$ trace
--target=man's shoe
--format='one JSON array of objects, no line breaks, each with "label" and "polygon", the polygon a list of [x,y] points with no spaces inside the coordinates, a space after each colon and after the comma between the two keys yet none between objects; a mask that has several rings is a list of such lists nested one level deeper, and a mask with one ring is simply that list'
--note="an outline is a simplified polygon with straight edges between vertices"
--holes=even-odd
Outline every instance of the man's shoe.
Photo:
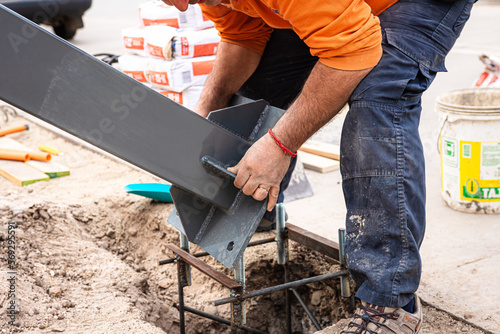
[{"label": "man's shoe", "polygon": [[401,308],[396,309],[394,308],[378,306],[369,304],[362,301],[356,311],[352,320],[346,328],[340,334],[422,334],[422,322],[423,318],[421,304],[419,299],[415,294],[414,314],[407,312]]}]

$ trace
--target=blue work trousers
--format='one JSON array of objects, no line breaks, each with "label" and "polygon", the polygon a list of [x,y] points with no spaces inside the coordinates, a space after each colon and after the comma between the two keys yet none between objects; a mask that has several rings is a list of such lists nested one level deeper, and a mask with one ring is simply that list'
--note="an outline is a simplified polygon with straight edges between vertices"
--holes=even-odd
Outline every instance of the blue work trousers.
[{"label": "blue work trousers", "polygon": [[[341,168],[344,195],[347,209],[346,226],[347,234],[346,251],[348,268],[357,286],[356,296],[365,301],[381,306],[401,307],[407,304],[418,289],[421,273],[421,261],[419,253],[425,230],[425,170],[423,150],[418,131],[421,109],[421,95],[431,84],[437,72],[445,71],[445,57],[453,46],[470,14],[473,0],[461,0],[454,2],[439,0],[400,0],[378,16],[381,22],[383,55],[379,63],[358,85],[349,100],[350,109],[346,117],[341,136]],[[274,105],[285,108],[294,100],[317,59],[309,55],[307,47],[292,31],[276,31],[273,34],[259,67],[239,93],[249,97],[268,99]]]}]

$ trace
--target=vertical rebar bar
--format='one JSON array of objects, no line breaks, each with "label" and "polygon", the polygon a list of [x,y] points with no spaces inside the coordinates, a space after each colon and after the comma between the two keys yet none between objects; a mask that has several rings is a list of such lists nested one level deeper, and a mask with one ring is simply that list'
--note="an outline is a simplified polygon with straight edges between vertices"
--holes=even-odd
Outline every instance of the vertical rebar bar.
[{"label": "vertical rebar bar", "polygon": [[[291,334],[292,332],[292,323],[291,304],[291,300],[290,289],[285,289],[285,290],[286,313],[287,333],[287,334]],[[285,283],[289,283],[289,277],[288,262],[284,264],[284,279]]]},{"label": "vertical rebar bar", "polygon": [[[190,246],[189,241],[187,237],[184,233],[180,232],[180,248],[184,250],[189,253],[190,251]],[[185,275],[185,282],[187,286],[191,286],[192,282],[191,277],[191,265],[184,263]]]},{"label": "vertical rebar bar", "polygon": [[241,289],[235,290],[236,289],[231,289],[229,294],[233,297],[237,298],[238,300],[231,302],[231,329],[230,333],[232,334],[236,334],[238,331],[238,327],[242,325],[242,300],[239,300],[240,296],[241,298],[242,291]]},{"label": "vertical rebar bar", "polygon": [[288,256],[287,254],[286,243],[287,239],[285,233],[285,209],[283,203],[278,203],[276,206],[276,231],[277,237],[276,235],[277,247],[277,263],[280,265],[284,265]]},{"label": "vertical rebar bar", "polygon": [[[241,285],[243,289],[243,293],[245,293],[245,265],[244,254],[243,254],[237,263],[234,272],[235,280]],[[241,325],[246,324],[246,302],[242,300],[241,305]]]},{"label": "vertical rebar bar", "polygon": [[[276,225],[277,257],[277,262],[279,265],[283,265],[284,271],[284,283],[289,283],[289,277],[288,262],[289,258],[288,249],[288,240],[286,232],[285,227],[286,214],[284,205],[281,203],[276,204]],[[286,317],[287,334],[291,334],[292,330],[291,319],[292,318],[291,311],[291,302],[290,293],[289,289],[285,289]]]},{"label": "vertical rebar bar", "polygon": [[184,284],[184,277],[185,268],[183,267],[183,263],[185,266],[184,260],[183,262],[179,255],[177,258],[178,286],[178,290],[179,306],[179,314],[180,330],[180,334],[185,334],[185,321],[184,300],[184,296],[183,292]]},{"label": "vertical rebar bar", "polygon": [[[343,271],[346,267],[345,249],[346,237],[346,232],[345,228],[340,228],[338,234],[339,232],[339,259],[341,268]],[[340,281],[341,292],[341,296],[347,298],[351,297],[351,291],[350,287],[349,276],[341,276]]]}]

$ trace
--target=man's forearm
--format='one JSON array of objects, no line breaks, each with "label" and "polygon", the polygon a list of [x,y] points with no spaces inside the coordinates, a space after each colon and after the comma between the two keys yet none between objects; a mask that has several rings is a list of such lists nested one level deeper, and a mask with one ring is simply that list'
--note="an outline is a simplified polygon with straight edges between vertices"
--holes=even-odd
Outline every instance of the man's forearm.
[{"label": "man's forearm", "polygon": [[345,104],[355,88],[362,79],[369,73],[371,69],[356,71],[344,71],[331,68],[318,62],[313,69],[301,92],[295,101],[288,109],[284,115],[274,127],[273,131],[279,140],[292,151],[297,151],[304,142],[338,113]]},{"label": "man's forearm", "polygon": [[[368,74],[370,70],[356,71],[341,71],[330,68],[317,62],[297,99],[289,108],[274,127],[274,133],[282,143],[294,152],[315,132],[337,114],[348,99],[359,82]],[[234,183],[236,187],[241,188],[244,194],[251,196],[257,200],[262,200],[268,197],[268,210],[272,210],[277,202],[280,189],[280,184],[290,164],[290,156],[284,153],[281,148],[277,146],[271,136],[265,135],[252,145],[238,164],[227,169],[237,175]]]},{"label": "man's forearm", "polygon": [[204,117],[211,111],[226,107],[232,97],[252,74],[259,64],[261,56],[257,53],[251,50],[241,46],[229,43],[221,42],[219,47],[213,69],[208,78],[199,101],[194,111]]}]

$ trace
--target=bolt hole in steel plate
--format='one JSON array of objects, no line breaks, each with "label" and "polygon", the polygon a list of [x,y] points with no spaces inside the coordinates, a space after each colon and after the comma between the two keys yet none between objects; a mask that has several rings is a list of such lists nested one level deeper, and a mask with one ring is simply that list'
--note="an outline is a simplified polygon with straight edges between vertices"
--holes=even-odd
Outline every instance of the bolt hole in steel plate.
[{"label": "bolt hole in steel plate", "polygon": [[232,241],[228,243],[227,249],[228,251],[232,251],[234,247],[234,242]]}]

